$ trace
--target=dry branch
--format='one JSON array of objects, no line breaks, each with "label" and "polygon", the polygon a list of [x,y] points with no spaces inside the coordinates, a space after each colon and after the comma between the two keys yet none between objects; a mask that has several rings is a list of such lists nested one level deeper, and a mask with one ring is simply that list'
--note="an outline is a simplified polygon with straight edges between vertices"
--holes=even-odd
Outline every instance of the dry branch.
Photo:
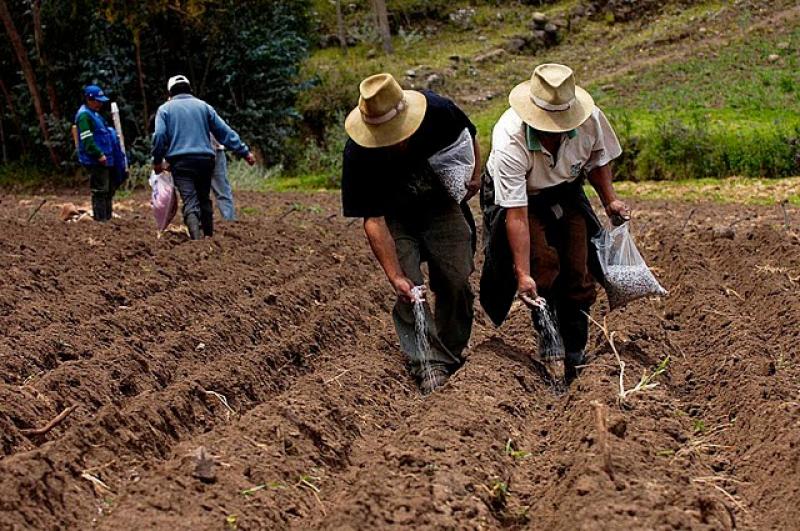
[{"label": "dry branch", "polygon": [[46,202],[47,201],[46,199],[42,199],[38,206],[32,212],[27,219],[26,223],[30,223],[33,218],[39,211]]},{"label": "dry branch", "polygon": [[43,427],[32,429],[24,429],[19,431],[24,435],[29,436],[44,435],[60,424],[62,422],[78,407],[76,404],[65,409]]},{"label": "dry branch", "polygon": [[605,405],[594,399],[590,404],[594,410],[596,428],[598,436],[598,442],[603,459],[603,468],[613,482],[614,476],[611,459],[611,452],[608,440],[608,432],[606,410]]}]

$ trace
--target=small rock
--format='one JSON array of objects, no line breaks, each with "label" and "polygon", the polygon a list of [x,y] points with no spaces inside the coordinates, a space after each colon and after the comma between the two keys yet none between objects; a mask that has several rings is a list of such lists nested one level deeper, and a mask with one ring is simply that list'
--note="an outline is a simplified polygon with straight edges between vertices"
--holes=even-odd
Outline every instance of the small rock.
[{"label": "small rock", "polygon": [[205,483],[212,483],[216,482],[215,463],[213,459],[208,453],[204,446],[202,446],[197,448],[194,455],[195,463],[195,467],[192,476]]},{"label": "small rock", "polygon": [[507,52],[503,49],[499,48],[480,54],[474,58],[474,62],[479,63],[491,60],[498,59],[503,56]]},{"label": "small rock", "polygon": [[580,496],[584,496],[590,493],[596,486],[594,481],[588,476],[582,476],[577,480],[575,485],[576,493]]},{"label": "small rock", "polygon": [[619,438],[624,438],[627,430],[627,422],[622,416],[609,420],[608,431],[614,435]]},{"label": "small rock", "polygon": [[417,74],[415,70],[414,69],[410,69],[405,72],[405,73],[407,77],[412,78],[416,77]]},{"label": "small rock", "polygon": [[478,36],[477,39],[480,42],[485,42],[489,39],[485,36]]},{"label": "small rock", "polygon": [[511,53],[521,53],[528,44],[526,40],[521,37],[513,37],[504,43],[503,48],[507,51]]},{"label": "small rock", "polygon": [[790,48],[790,44],[788,41],[784,41],[777,44],[777,48],[780,50],[787,50]]},{"label": "small rock", "polygon": [[548,17],[544,13],[538,12],[533,13],[533,22],[535,27],[543,29],[548,22]]},{"label": "small rock", "polygon": [[553,34],[557,33],[558,29],[558,28],[555,24],[549,23],[543,28],[546,33]]},{"label": "small rock", "polygon": [[428,89],[434,89],[443,87],[445,83],[445,79],[442,75],[435,73],[428,75],[425,81],[425,84]]},{"label": "small rock", "polygon": [[199,342],[201,343],[198,343],[195,349],[197,352],[204,350],[206,346],[203,342]]},{"label": "small rock", "polygon": [[779,61],[780,59],[780,55],[776,54],[770,54],[767,59],[771,63],[775,63]]},{"label": "small rock", "polygon": [[715,239],[728,239],[732,240],[735,239],[735,231],[733,227],[729,226],[718,226],[713,228],[712,233],[712,237]]},{"label": "small rock", "polygon": [[377,54],[377,50],[373,49],[371,49],[367,52],[366,57],[368,59],[372,59],[376,57],[378,53]]}]

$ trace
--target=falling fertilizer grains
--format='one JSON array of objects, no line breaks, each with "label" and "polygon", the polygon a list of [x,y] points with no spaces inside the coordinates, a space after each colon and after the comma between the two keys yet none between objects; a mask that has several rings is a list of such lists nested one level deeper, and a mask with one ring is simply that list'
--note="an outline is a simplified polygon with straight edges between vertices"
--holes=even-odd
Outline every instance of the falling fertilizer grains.
[{"label": "falling fertilizer grains", "polygon": [[425,295],[425,286],[417,286],[412,289],[412,293],[414,300],[413,307],[413,311],[415,319],[415,356],[423,371],[423,375],[429,379],[429,383],[432,390],[434,386],[433,376],[430,365],[430,346],[428,338],[428,326],[424,295]]}]

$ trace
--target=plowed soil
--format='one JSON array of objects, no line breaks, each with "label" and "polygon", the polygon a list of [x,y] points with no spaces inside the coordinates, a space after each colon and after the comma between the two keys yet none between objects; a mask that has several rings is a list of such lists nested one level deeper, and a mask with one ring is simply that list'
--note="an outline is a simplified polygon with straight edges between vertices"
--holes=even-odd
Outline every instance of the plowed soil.
[{"label": "plowed soil", "polygon": [[[643,300],[608,314],[604,297],[593,311],[598,322],[605,320],[625,365],[624,388],[627,392],[669,356],[668,368],[646,387],[619,400],[620,366],[598,327],[592,329],[588,367],[564,393],[553,389],[531,360],[536,343],[526,310],[516,308],[508,324],[494,330],[480,312],[467,363],[442,390],[421,399],[406,372],[389,317],[393,295],[366,246],[359,223],[341,219],[336,194],[276,195],[241,194],[242,221],[219,226],[215,239],[194,243],[176,231],[157,239],[144,195],[123,201],[120,218],[106,225],[58,220],[58,203],[86,198],[53,197],[28,224],[26,219],[39,200],[0,195],[0,529],[269,529],[292,528],[351,529],[401,528],[664,529],[796,529],[800,520],[800,271],[799,211],[790,209],[788,230],[780,208],[638,202],[634,230],[641,250],[670,294],[665,300]],[[70,413],[46,433],[34,433],[68,408]]]}]

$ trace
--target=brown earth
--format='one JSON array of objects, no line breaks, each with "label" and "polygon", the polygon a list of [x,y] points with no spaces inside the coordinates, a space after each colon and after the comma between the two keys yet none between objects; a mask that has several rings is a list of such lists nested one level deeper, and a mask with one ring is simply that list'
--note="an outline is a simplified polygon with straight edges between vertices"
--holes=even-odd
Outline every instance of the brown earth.
[{"label": "brown earth", "polygon": [[[0,195],[0,443],[0,529],[208,529],[341,528],[724,529],[793,529],[800,520],[800,242],[796,233],[800,211],[791,210],[789,231],[778,207],[747,207],[638,202],[635,230],[641,249],[671,295],[664,301],[640,301],[607,316],[625,366],[626,390],[669,355],[669,370],[655,379],[658,385],[618,401],[619,367],[607,342],[593,329],[588,367],[565,393],[554,392],[530,360],[536,344],[527,315],[518,308],[503,329],[493,330],[480,312],[467,364],[446,387],[423,400],[407,376],[390,321],[392,294],[370,255],[358,225],[339,218],[336,194],[274,195],[243,194],[243,221],[222,226],[212,241],[190,242],[179,232],[156,238],[144,195],[124,202],[120,218],[106,225],[60,222],[61,202],[85,199],[53,196],[29,224],[25,220],[39,201]],[[75,410],[45,434],[24,431],[41,428],[70,406]],[[604,299],[594,310],[599,321],[606,313]],[[733,225],[733,240],[718,229]]]}]

